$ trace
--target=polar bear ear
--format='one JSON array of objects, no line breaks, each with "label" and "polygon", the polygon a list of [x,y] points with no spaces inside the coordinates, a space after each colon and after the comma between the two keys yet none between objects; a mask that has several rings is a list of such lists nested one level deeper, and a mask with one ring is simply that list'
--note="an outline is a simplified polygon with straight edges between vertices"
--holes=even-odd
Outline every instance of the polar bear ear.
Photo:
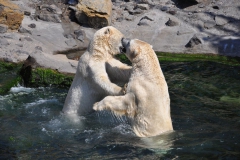
[{"label": "polar bear ear", "polygon": [[104,33],[105,34],[110,34],[110,30],[111,29],[107,28]]}]

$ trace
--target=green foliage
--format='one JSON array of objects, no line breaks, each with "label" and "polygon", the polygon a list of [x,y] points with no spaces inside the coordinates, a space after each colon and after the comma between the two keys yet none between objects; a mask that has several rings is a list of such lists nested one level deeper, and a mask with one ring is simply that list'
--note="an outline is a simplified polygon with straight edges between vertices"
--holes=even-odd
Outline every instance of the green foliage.
[{"label": "green foliage", "polygon": [[131,64],[131,63],[128,58],[127,58],[125,54],[120,54],[116,55],[116,58],[122,62],[127,64]]},{"label": "green foliage", "polygon": [[11,87],[16,86],[21,80],[20,75],[19,77],[18,72],[21,66],[21,64],[17,64],[4,62],[0,62],[0,75],[1,73],[0,80],[0,95],[2,95],[9,91]]},{"label": "green foliage", "polygon": [[33,69],[31,74],[32,74],[30,82],[30,86],[36,86],[34,87],[42,86],[57,85],[63,87],[70,86],[73,80],[73,76],[69,75],[67,75],[63,74],[51,69],[37,68],[35,69]]},{"label": "green foliage", "polygon": [[240,64],[240,58],[236,57],[230,57],[218,55],[208,54],[188,54],[180,53],[182,54],[174,53],[176,54],[170,53],[156,52],[156,56],[157,55],[160,62],[166,61],[169,62],[182,62],[199,61],[207,61],[216,62],[233,66],[239,66]]},{"label": "green foliage", "polygon": [[7,92],[12,88],[10,87],[16,86],[21,80],[21,79],[18,75],[16,78],[10,79],[6,81],[5,82],[0,84],[0,95],[1,95]]},{"label": "green foliage", "polygon": [[15,138],[12,136],[10,136],[9,139],[10,142],[15,142]]},{"label": "green foliage", "polygon": [[0,73],[2,73],[13,70],[16,68],[20,68],[19,67],[20,64],[16,64],[12,63],[2,62],[0,60]]},{"label": "green foliage", "polygon": [[[160,52],[156,52],[156,54],[160,62],[182,62],[201,61],[207,61],[216,62],[233,66],[240,66],[240,58],[238,57],[230,57],[218,55],[210,54],[195,54],[177,53],[170,53]],[[131,63],[125,55],[126,54],[120,54],[115,57],[118,59],[122,62],[124,63],[131,64]]]}]

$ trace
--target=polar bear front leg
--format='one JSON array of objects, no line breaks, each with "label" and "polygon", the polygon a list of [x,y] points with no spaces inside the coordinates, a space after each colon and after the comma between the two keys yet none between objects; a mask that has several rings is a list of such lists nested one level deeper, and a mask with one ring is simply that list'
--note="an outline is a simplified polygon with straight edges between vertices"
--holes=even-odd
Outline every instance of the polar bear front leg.
[{"label": "polar bear front leg", "polygon": [[114,58],[111,59],[106,62],[106,69],[107,73],[111,80],[115,81],[113,82],[128,83],[129,79],[131,75],[132,69],[132,67],[125,64]]},{"label": "polar bear front leg", "polygon": [[93,109],[97,111],[106,110],[110,110],[114,112],[115,114],[120,115],[127,115],[130,117],[134,117],[136,111],[135,96],[133,93],[127,93],[126,95],[122,96],[108,96],[106,97],[101,101],[94,104]]},{"label": "polar bear front leg", "polygon": [[104,91],[105,91],[107,95],[123,95],[124,93],[124,89],[121,87],[111,82],[106,71],[105,67],[105,63],[96,63],[90,67],[90,71],[94,85],[96,85],[96,87],[100,88]]}]

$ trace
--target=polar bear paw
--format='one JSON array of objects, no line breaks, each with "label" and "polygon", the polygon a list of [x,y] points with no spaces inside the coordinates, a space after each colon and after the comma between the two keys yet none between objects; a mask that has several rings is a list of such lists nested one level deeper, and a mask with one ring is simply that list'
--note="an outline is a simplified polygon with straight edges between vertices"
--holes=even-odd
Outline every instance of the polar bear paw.
[{"label": "polar bear paw", "polygon": [[99,102],[96,102],[93,106],[93,110],[98,111],[102,111],[104,108],[102,104],[101,106]]}]

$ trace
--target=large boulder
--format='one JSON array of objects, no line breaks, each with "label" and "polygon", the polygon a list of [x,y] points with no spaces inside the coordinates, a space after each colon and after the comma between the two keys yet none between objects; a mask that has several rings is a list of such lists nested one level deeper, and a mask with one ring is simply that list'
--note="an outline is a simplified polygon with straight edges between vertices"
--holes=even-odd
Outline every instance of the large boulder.
[{"label": "large boulder", "polygon": [[96,28],[101,28],[107,26],[111,24],[112,7],[112,3],[111,0],[90,0],[92,1],[86,0],[79,0],[79,2],[77,6],[76,17],[79,23],[82,24],[87,24],[91,27]]},{"label": "large boulder", "polygon": [[7,0],[0,0],[0,24],[4,24],[8,26],[8,28],[13,30],[17,30],[21,24],[24,16],[24,13],[20,11],[19,7],[16,5]]}]

